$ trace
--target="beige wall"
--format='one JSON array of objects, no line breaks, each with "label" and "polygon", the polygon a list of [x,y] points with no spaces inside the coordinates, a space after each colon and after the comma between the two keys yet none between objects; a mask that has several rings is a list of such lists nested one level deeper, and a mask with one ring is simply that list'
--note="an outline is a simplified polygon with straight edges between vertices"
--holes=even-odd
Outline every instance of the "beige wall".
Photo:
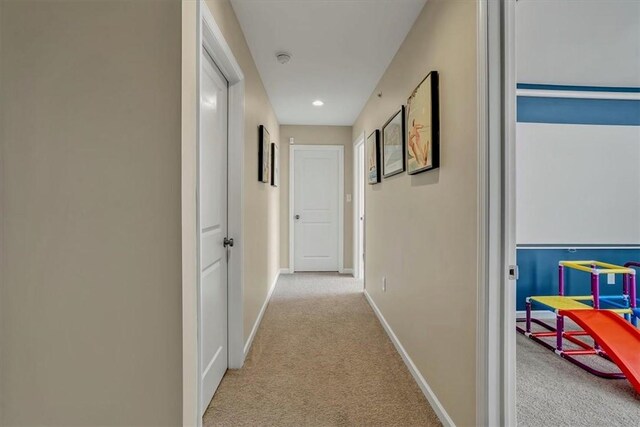
[{"label": "beige wall", "polygon": [[[2,257],[0,291],[0,425],[180,425],[182,418],[181,247],[180,171],[181,163],[181,6],[178,0],[150,2],[73,2],[0,2],[1,152]],[[257,125],[265,124],[277,142],[279,127],[239,26],[228,0],[207,2],[246,77],[244,253],[245,257],[244,326],[247,338],[279,267],[279,190],[257,181]]]},{"label": "beige wall", "polygon": [[281,125],[280,130],[281,139],[280,146],[280,174],[280,210],[282,214],[280,220],[280,264],[282,268],[289,268],[289,142],[289,138],[293,137],[296,145],[344,145],[344,192],[345,196],[344,205],[344,238],[343,255],[344,269],[352,269],[353,248],[352,244],[353,236],[353,212],[352,208],[353,202],[346,202],[346,194],[352,194],[353,182],[353,169],[352,128],[348,126],[329,126]]},{"label": "beige wall", "polygon": [[0,134],[2,202],[1,227],[3,232],[0,299],[1,425],[179,425],[181,421],[182,366],[181,353],[180,133],[181,10],[179,1],[133,2],[58,2],[2,1],[0,26],[1,52]]},{"label": "beige wall", "polygon": [[245,269],[244,280],[244,322],[245,340],[249,336],[261,308],[266,298],[270,286],[279,270],[280,260],[280,189],[258,181],[258,127],[261,123],[266,126],[274,142],[279,142],[279,125],[261,80],[238,21],[228,0],[207,0],[206,2],[241,68],[245,77],[245,159],[244,182],[244,215],[243,226],[244,240],[243,245]]},{"label": "beige wall", "polygon": [[[441,112],[441,167],[437,170],[411,176],[405,173],[366,188],[366,288],[408,353],[455,423],[459,425],[475,425],[477,241],[477,202],[476,3],[471,1],[429,0],[374,92],[382,93],[382,97],[372,96],[353,127],[353,137],[380,127],[402,105],[415,87],[431,69],[440,72]],[[382,292],[381,279],[387,277],[387,292]]]}]

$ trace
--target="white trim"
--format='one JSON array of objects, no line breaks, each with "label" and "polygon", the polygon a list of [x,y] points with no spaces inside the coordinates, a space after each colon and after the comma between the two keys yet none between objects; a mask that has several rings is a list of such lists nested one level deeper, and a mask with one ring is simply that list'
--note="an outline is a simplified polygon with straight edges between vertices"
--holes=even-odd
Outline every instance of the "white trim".
[{"label": "white trim", "polygon": [[294,244],[294,220],[293,222],[295,199],[294,191],[295,171],[295,151],[338,151],[338,157],[339,166],[338,177],[338,250],[337,254],[338,260],[338,267],[337,271],[341,274],[344,270],[344,186],[344,146],[340,145],[291,145],[289,149],[289,215],[288,219],[289,229],[289,274],[295,273],[294,256],[295,249]]},{"label": "white trim", "polygon": [[[358,166],[359,159],[358,156],[358,152],[360,145],[364,145],[366,139],[364,130],[361,135],[354,141],[352,149],[353,151],[353,196],[352,200],[353,222],[353,274],[357,279],[357,274],[361,269],[361,265],[363,262],[361,254],[359,252],[360,242],[359,211],[358,211],[360,196],[360,192],[365,192],[365,188],[359,188],[358,185],[359,180],[358,173],[359,173]],[[364,270],[363,275],[362,279],[364,279]]]},{"label": "white trim", "polygon": [[243,340],[244,336],[244,235],[242,226],[244,219],[244,150],[244,134],[245,130],[244,123],[245,82],[242,80],[229,87],[229,144],[228,155],[229,161],[228,178],[228,232],[235,242],[229,261],[228,301],[228,334],[229,368],[238,369],[244,364]]},{"label": "white trim", "polygon": [[276,274],[270,286],[269,290],[254,324],[250,334],[244,346],[244,350],[243,351],[245,359],[251,348],[253,341],[261,323],[265,312],[268,305],[270,301],[280,276],[282,270],[279,270]]},{"label": "white trim", "polygon": [[[531,310],[532,318],[545,319],[554,319],[557,317],[556,316],[555,312],[547,310]],[[526,317],[526,311],[524,310],[517,310],[515,316],[519,318]]]},{"label": "white trim", "polygon": [[182,381],[182,425],[187,426],[197,426],[202,423],[198,411],[199,404],[198,393],[199,377],[197,357],[198,353],[197,282],[197,256],[196,195],[195,190],[196,186],[197,114],[196,106],[198,102],[197,89],[197,57],[201,53],[197,43],[199,29],[198,18],[198,5],[194,2],[182,2],[182,39],[181,152],[181,225],[182,247]]},{"label": "white trim", "polygon": [[635,250],[640,249],[640,246],[537,246],[539,247],[533,246],[521,247],[520,245],[516,245],[518,250],[527,250],[546,249],[544,250],[559,249],[563,250],[567,249],[572,250],[595,249],[628,249]]},{"label": "white trim", "polygon": [[[493,425],[489,420],[489,415],[494,413],[488,408],[495,405],[492,401],[498,397],[494,386],[491,391],[488,376],[489,367],[488,318],[488,287],[489,283],[487,262],[488,254],[489,225],[488,218],[488,89],[487,4],[487,0],[479,0],[477,4],[477,74],[478,108],[477,115],[478,137],[478,202],[478,232],[477,236],[478,248],[478,258],[477,262],[478,276],[477,317],[476,330],[476,425]],[[491,420],[495,423],[495,417]]]},{"label": "white trim", "polygon": [[202,42],[212,56],[216,65],[227,79],[230,85],[237,83],[244,80],[244,75],[231,49],[227,43],[219,27],[204,0],[199,0],[201,7],[203,24],[202,29]]},{"label": "white trim", "polygon": [[610,92],[580,91],[543,90],[531,89],[517,89],[516,93],[517,96],[540,97],[563,98],[595,99],[627,100],[640,100],[640,93]]},{"label": "white trim", "polygon": [[344,146],[338,146],[339,167],[338,186],[338,263],[338,272],[344,272],[344,205],[345,201],[344,184]]},{"label": "white trim", "polygon": [[481,425],[516,425],[515,398],[515,337],[513,333],[515,318],[515,282],[509,279],[507,273],[508,266],[516,262],[515,238],[514,169],[516,87],[514,54],[515,42],[515,0],[488,1],[480,0],[478,4],[478,124],[479,134],[478,185],[479,205],[478,220],[478,284],[477,353],[476,424]]},{"label": "white trim", "polygon": [[200,85],[202,48],[205,47],[229,83],[228,136],[229,149],[228,158],[229,165],[228,232],[236,243],[229,262],[228,275],[228,336],[229,368],[240,368],[244,362],[243,315],[243,241],[242,226],[243,204],[244,138],[244,75],[222,33],[204,1],[199,0],[195,2],[182,2],[183,45],[182,50],[182,252],[183,273],[182,277],[183,387],[183,425],[201,426],[202,422],[200,403],[201,383],[199,353],[199,261],[198,211],[197,207],[199,130],[200,124]]},{"label": "white trim", "polygon": [[289,268],[281,268],[279,271],[280,276],[281,275],[286,274],[293,274],[291,273]]},{"label": "white trim", "polygon": [[228,336],[229,368],[237,369],[242,367],[244,362],[243,341],[244,335],[243,300],[244,278],[244,243],[242,226],[244,215],[244,178],[245,86],[244,75],[213,16],[205,2],[201,0],[202,8],[202,44],[212,56],[216,64],[229,83],[228,111],[228,233],[230,237],[234,238],[235,244],[229,259],[228,277]]},{"label": "white trim", "polygon": [[492,162],[491,167],[500,170],[502,174],[501,187],[490,190],[499,195],[502,208],[500,224],[501,248],[503,253],[494,255],[502,262],[500,268],[502,288],[502,303],[497,306],[497,313],[502,321],[500,341],[502,345],[502,365],[500,375],[502,379],[502,419],[504,425],[517,425],[516,400],[516,337],[513,331],[515,323],[516,301],[516,281],[508,279],[507,271],[510,265],[517,265],[516,234],[516,131],[516,109],[517,101],[516,88],[517,84],[516,73],[516,35],[515,31],[516,21],[515,13],[516,1],[506,0],[502,5],[501,18],[495,22],[495,31],[499,32],[501,38],[496,42],[502,45],[502,51],[494,66],[496,70],[501,68],[502,86],[500,91],[496,90],[495,96],[501,96],[501,124],[500,129],[502,133],[499,143],[504,148],[503,157]]},{"label": "white trim", "polygon": [[295,272],[294,259],[294,237],[293,230],[294,226],[293,221],[294,215],[294,200],[293,196],[294,192],[294,178],[295,172],[294,168],[295,164],[294,159],[294,146],[290,145],[289,154],[289,213],[288,217],[289,239],[289,273],[292,274]]},{"label": "white trim", "polygon": [[397,337],[368,292],[364,289],[364,294],[367,300],[398,352],[401,356],[411,374],[444,426],[456,426],[437,397],[408,354]]},{"label": "white trim", "polygon": [[343,274],[347,274],[354,275],[354,269],[350,268],[343,268],[339,273]]}]

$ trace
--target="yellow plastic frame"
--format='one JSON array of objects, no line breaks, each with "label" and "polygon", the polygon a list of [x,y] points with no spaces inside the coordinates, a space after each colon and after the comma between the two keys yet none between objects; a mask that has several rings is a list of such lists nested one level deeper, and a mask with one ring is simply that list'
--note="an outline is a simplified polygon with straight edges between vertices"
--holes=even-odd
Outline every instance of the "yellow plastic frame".
[{"label": "yellow plastic frame", "polygon": [[[636,274],[634,269],[621,266],[593,260],[586,260],[584,261],[560,261],[560,265],[569,268],[595,274]],[[595,268],[591,266],[600,267],[602,268]]]}]

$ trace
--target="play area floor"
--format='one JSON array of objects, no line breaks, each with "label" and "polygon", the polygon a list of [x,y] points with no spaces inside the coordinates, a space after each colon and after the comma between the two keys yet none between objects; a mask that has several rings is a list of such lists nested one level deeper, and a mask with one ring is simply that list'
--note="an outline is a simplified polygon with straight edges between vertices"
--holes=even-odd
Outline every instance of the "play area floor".
[{"label": "play area floor", "polygon": [[[637,425],[640,418],[640,397],[627,380],[609,380],[596,377],[562,359],[547,349],[520,334],[517,334],[517,407],[518,425],[535,427],[550,426],[624,426]],[[575,325],[568,322],[567,329],[575,329]],[[600,365],[608,369],[610,365]]]}]

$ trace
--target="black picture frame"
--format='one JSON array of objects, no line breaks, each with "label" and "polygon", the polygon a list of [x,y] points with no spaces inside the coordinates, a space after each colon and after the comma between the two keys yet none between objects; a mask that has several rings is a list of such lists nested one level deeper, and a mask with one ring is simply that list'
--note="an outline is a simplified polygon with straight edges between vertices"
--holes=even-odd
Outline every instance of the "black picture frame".
[{"label": "black picture frame", "polygon": [[269,155],[270,147],[270,135],[268,131],[264,125],[259,125],[258,152],[258,181],[265,183],[269,182],[270,178],[270,167],[271,159]]},{"label": "black picture frame", "polygon": [[271,143],[271,177],[270,182],[272,187],[278,187],[280,178],[279,177],[279,146],[275,143]]},{"label": "black picture frame", "polygon": [[[403,105],[400,110],[393,114],[382,127],[381,136],[382,134],[382,150],[381,148],[382,156],[382,172],[384,179],[401,173],[406,170],[406,157],[405,148],[406,134],[405,111],[405,106]],[[386,131],[393,122],[399,122],[400,144],[400,151],[399,155],[400,159],[400,166],[387,172],[387,162],[388,150],[387,144],[388,134]]]},{"label": "black picture frame", "polygon": [[[406,139],[406,167],[408,174],[412,175],[435,169],[440,167],[440,125],[439,102],[439,75],[437,71],[431,71],[418,85],[407,100],[406,123],[405,131]],[[429,118],[422,118],[426,121],[430,120],[430,125],[431,131],[430,135],[431,139],[431,162],[414,168],[414,163],[419,163],[412,157],[413,149],[413,139],[417,131],[412,132],[413,124],[411,105],[417,94],[426,88],[424,85],[429,85],[430,93],[430,111],[431,113]]]},{"label": "black picture frame", "polygon": [[381,182],[381,171],[380,138],[380,130],[378,128],[367,137],[366,146],[368,163],[367,170],[367,180],[368,184],[373,185]]}]

